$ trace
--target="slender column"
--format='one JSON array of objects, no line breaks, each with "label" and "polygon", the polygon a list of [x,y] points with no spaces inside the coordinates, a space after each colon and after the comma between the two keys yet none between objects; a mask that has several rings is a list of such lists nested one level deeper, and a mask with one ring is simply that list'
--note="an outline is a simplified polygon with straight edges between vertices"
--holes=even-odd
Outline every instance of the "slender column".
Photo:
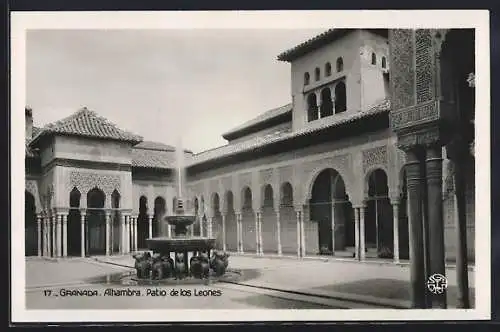
[{"label": "slender column", "polygon": [[212,237],[212,230],[214,219],[214,217],[212,216],[208,218],[207,231],[207,233],[208,237]]},{"label": "slender column", "polygon": [[[442,149],[440,145],[427,149],[426,167],[427,183],[428,208],[429,238],[429,242],[430,274],[440,274],[446,276],[445,265],[444,229],[442,193]],[[446,297],[446,288],[442,294],[432,294],[432,307],[443,308],[447,308]]]},{"label": "slender column", "polygon": [[[172,237],[171,225],[167,224],[167,235],[168,237]],[[192,225],[191,226],[190,224],[189,229],[191,232],[190,232],[192,235]]]},{"label": "slender column", "polygon": [[110,236],[111,214],[108,212],[106,212],[105,227],[105,252],[106,256],[109,256],[110,254]]},{"label": "slender column", "polygon": [[68,240],[67,236],[67,232],[68,220],[67,221],[68,214],[66,213],[65,212],[62,216],[62,246],[63,244],[62,253],[63,257],[67,257],[67,240]]},{"label": "slender column", "polygon": [[52,229],[51,235],[52,239],[51,244],[51,256],[53,257],[57,257],[57,241],[57,233],[56,235],[57,229],[57,224],[56,226],[57,221],[57,217],[55,213],[53,213],[51,217]]},{"label": "slender column", "polygon": [[393,211],[393,255],[394,263],[399,263],[399,201],[395,199],[392,203]]},{"label": "slender column", "polygon": [[235,213],[236,217],[237,233],[237,250],[239,253],[243,253],[242,237],[241,226],[241,219],[242,217],[241,212],[237,212]]},{"label": "slender column", "polygon": [[85,252],[85,219],[86,215],[84,211],[81,211],[81,257],[85,257],[86,253]]},{"label": "slender column", "polygon": [[301,232],[300,217],[300,213],[299,211],[295,211],[296,213],[296,224],[297,232],[296,230],[297,236],[297,256],[300,257],[301,257],[301,251],[302,253],[301,246]]},{"label": "slender column", "polygon": [[366,252],[365,243],[366,245],[365,236],[365,208],[366,207],[363,206],[359,207],[359,235],[360,261],[364,261],[366,257]]},{"label": "slender column", "polygon": [[281,230],[280,213],[279,208],[278,208],[276,212],[276,222],[277,240],[277,245],[278,255],[281,256],[282,254],[281,232]]},{"label": "slender column", "polygon": [[57,257],[61,257],[62,255],[62,214],[57,214],[56,225],[57,225],[56,232],[56,249]]},{"label": "slender column", "polygon": [[42,247],[42,254],[44,257],[48,256],[47,241],[48,236],[47,227],[47,217],[45,214],[42,218],[42,226],[43,224],[42,231],[43,240]]},{"label": "slender column", "polygon": [[422,191],[421,185],[422,179],[422,161],[419,155],[414,151],[406,151],[406,157],[407,161],[406,166],[407,185],[409,205],[409,220],[411,236],[410,237],[410,266],[411,288],[411,300],[413,308],[426,308],[426,288],[424,256],[423,230]]},{"label": "slender column", "polygon": [[262,226],[262,214],[263,213],[259,212],[258,224],[259,244],[259,254],[262,255],[263,255],[263,243]]},{"label": "slender column", "polygon": [[44,237],[45,235],[44,242],[44,248],[45,252],[44,256],[49,257],[50,257],[51,254],[50,249],[50,245],[51,241],[50,240],[50,218],[47,214],[44,218]]},{"label": "slender column", "polygon": [[[126,252],[126,232],[125,215],[122,213],[120,216],[120,250],[121,254],[125,254]],[[151,218],[150,220],[150,226],[151,224]],[[151,233],[151,227],[150,229],[150,235]]]},{"label": "slender column", "polygon": [[[138,218],[137,215],[134,219],[134,251],[137,251],[138,249],[138,236],[137,232],[138,228],[137,222],[138,224]],[[170,230],[170,227],[169,228]]]},{"label": "slender column", "polygon": [[223,251],[226,251],[226,246],[227,248],[226,241],[226,214],[224,211],[222,214],[222,237],[223,247]]},{"label": "slender column", "polygon": [[360,260],[360,212],[358,207],[356,207],[354,208],[355,218],[355,222],[354,220],[355,226],[355,258],[356,260]]},{"label": "slender column", "polygon": [[38,215],[37,213],[37,253],[38,257],[41,257],[42,255],[42,229],[41,224],[42,218],[39,213]]},{"label": "slender column", "polygon": [[242,220],[243,216],[241,212],[239,215],[239,229],[240,247],[240,251],[243,255],[244,251],[244,247],[243,234]]},{"label": "slender column", "polygon": [[149,215],[148,222],[148,227],[149,233],[148,231],[149,237],[150,238],[154,237],[153,236],[152,227],[153,215]]},{"label": "slender column", "polygon": [[335,251],[335,202],[333,201],[331,205],[331,228],[332,240],[331,238],[332,244],[332,255],[334,255]]},{"label": "slender column", "polygon": [[306,243],[305,232],[303,208],[300,211],[300,223],[301,233],[300,231],[301,237],[301,256],[304,257],[306,256]]},{"label": "slender column", "polygon": [[456,258],[457,292],[457,308],[470,308],[468,271],[467,250],[467,225],[465,191],[465,187],[463,171],[463,163],[454,162],[455,176],[455,197],[454,201],[455,205],[454,212],[457,239]]},{"label": "slender column", "polygon": [[130,217],[131,216],[127,215],[125,217],[125,253],[129,253],[130,251]]}]

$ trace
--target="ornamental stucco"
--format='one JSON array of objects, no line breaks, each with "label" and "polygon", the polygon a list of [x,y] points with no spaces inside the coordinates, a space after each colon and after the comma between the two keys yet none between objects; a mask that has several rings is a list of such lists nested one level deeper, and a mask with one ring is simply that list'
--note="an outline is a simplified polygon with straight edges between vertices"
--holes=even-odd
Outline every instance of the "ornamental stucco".
[{"label": "ornamental stucco", "polygon": [[269,184],[274,185],[273,180],[275,179],[273,178],[274,170],[271,168],[263,170],[262,170],[259,172],[260,184],[264,185],[265,184]]},{"label": "ornamental stucco", "polygon": [[389,43],[392,47],[390,54],[392,91],[391,98],[391,104],[394,110],[396,110],[414,105],[415,104],[414,91],[415,86],[414,81],[414,74],[415,70],[413,65],[414,59],[414,45],[413,41],[414,35],[414,30],[406,29],[391,29],[389,33]]},{"label": "ornamental stucco", "polygon": [[434,68],[434,54],[431,30],[427,29],[417,29],[415,33],[415,52],[416,74],[416,94],[417,104],[429,101],[434,99],[435,92],[434,91],[434,77],[435,73]]},{"label": "ornamental stucco", "polygon": [[363,173],[367,174],[366,171],[374,166],[379,165],[386,169],[387,167],[388,155],[387,150],[387,146],[386,145],[367,149],[362,151],[363,161]]},{"label": "ornamental stucco", "polygon": [[38,183],[37,180],[30,180],[26,179],[25,182],[25,190],[30,193],[34,197],[36,210],[38,214],[43,208],[41,203],[38,187]]},{"label": "ornamental stucco", "polygon": [[121,180],[119,175],[111,174],[105,174],[94,172],[72,171],[67,179],[66,188],[68,192],[75,186],[81,193],[86,193],[95,187],[99,188],[104,191],[105,195],[110,195],[115,189],[120,193],[121,185]]}]

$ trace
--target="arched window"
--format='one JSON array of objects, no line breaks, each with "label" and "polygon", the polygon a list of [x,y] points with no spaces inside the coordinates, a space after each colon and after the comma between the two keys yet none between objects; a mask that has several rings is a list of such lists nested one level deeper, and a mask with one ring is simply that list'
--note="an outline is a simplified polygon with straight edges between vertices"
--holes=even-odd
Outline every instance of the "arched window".
[{"label": "arched window", "polygon": [[383,57],[382,56],[381,63],[382,68],[386,68],[387,64],[386,66],[386,59],[387,58]]},{"label": "arched window", "polygon": [[343,60],[340,56],[338,59],[337,57],[336,64],[336,68],[337,72],[339,72],[343,71]]},{"label": "arched window", "polygon": [[320,116],[321,118],[333,115],[333,104],[331,96],[331,92],[329,88],[324,88],[321,92],[321,97]]},{"label": "arched window", "polygon": [[319,81],[320,77],[320,70],[319,68],[315,68],[315,80],[318,81]]},{"label": "arched window", "polygon": [[330,76],[331,74],[331,70],[332,70],[330,62],[327,62],[325,65],[325,76]]},{"label": "arched window", "polygon": [[307,108],[308,116],[308,122],[313,121],[318,119],[318,111],[316,94],[314,93],[310,93],[307,98],[307,104],[308,110]]},{"label": "arched window", "polygon": [[335,87],[335,114],[345,112],[346,110],[346,86],[344,82],[339,82]]},{"label": "arched window", "polygon": [[372,65],[376,65],[377,61],[377,58],[375,53],[372,53],[371,58],[371,63]]},{"label": "arched window", "polygon": [[310,76],[308,72],[307,71],[304,75],[304,85],[309,85],[310,81]]}]

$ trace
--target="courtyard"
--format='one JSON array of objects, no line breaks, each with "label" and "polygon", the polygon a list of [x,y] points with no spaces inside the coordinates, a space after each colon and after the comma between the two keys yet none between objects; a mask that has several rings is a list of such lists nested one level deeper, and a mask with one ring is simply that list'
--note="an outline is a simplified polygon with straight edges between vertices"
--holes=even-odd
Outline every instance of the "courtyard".
[{"label": "courtyard", "polygon": [[[237,281],[206,284],[195,284],[177,281],[167,284],[146,286],[122,285],[113,281],[118,275],[133,273],[133,259],[128,255],[110,257],[102,256],[54,260],[43,258],[27,258],[26,263],[26,309],[33,309],[246,309],[320,309],[407,308],[411,307],[410,298],[409,267],[404,264],[399,265],[387,264],[382,261],[368,261],[362,264],[346,260],[280,258],[236,255],[230,257],[230,268],[242,275]],[[448,280],[448,299],[449,307],[456,307],[457,298],[455,268],[448,267],[446,273]],[[471,301],[474,308],[474,296],[475,274],[472,268],[469,273]],[[109,296],[110,289],[127,291],[129,295]],[[81,295],[85,290],[99,294],[99,296],[85,296]],[[177,296],[172,296],[172,291],[178,291]],[[313,270],[315,277],[310,277]],[[80,296],[73,295],[80,291]]]}]

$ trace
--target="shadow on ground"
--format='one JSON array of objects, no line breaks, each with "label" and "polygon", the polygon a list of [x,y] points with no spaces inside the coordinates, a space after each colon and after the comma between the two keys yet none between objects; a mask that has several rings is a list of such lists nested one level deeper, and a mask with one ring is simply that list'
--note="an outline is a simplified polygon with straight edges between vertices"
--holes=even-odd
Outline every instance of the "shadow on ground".
[{"label": "shadow on ground", "polygon": [[[315,290],[336,292],[348,294],[371,296],[379,298],[410,301],[410,283],[402,280],[388,279],[367,279],[350,282],[333,284],[300,291],[314,293]],[[455,306],[457,302],[457,286],[449,286],[447,290],[447,300],[450,305]],[[469,291],[471,303],[471,306],[474,307],[475,299],[475,289],[470,287]]]}]

